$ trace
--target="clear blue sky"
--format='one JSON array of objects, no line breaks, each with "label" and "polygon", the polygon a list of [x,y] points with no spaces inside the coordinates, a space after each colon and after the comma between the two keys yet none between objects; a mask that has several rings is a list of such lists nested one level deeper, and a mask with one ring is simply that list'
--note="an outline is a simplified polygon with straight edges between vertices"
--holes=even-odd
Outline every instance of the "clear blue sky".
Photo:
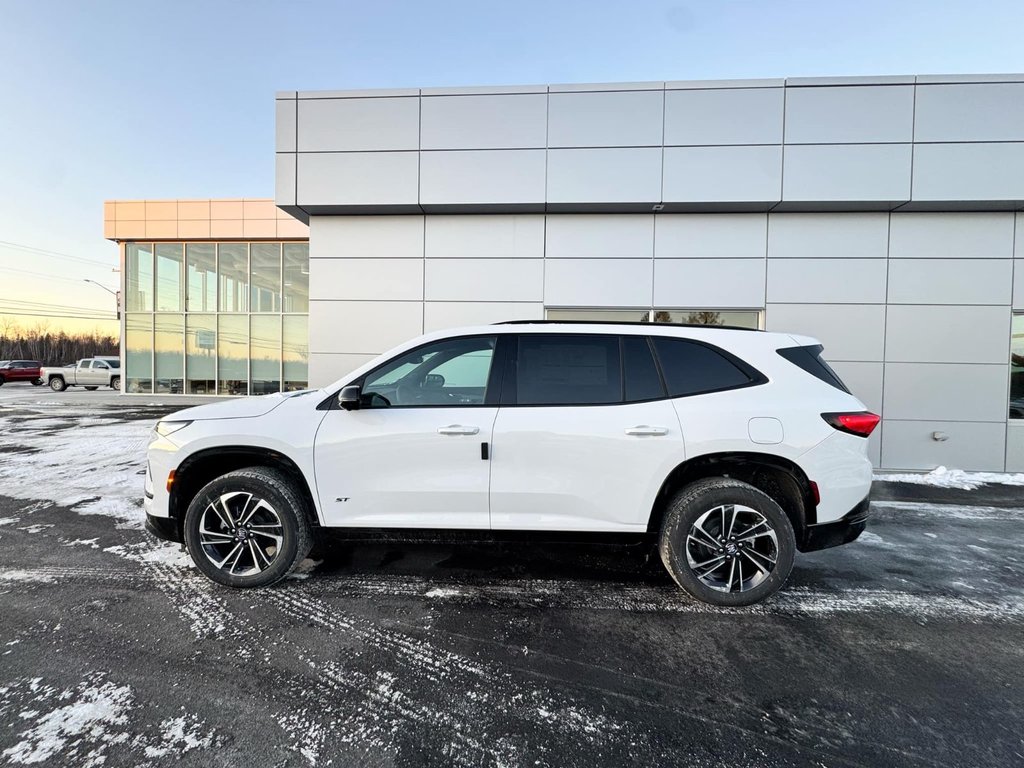
[{"label": "clear blue sky", "polygon": [[110,310],[110,296],[80,281],[87,276],[115,287],[114,246],[102,239],[102,200],[113,198],[273,196],[273,94],[278,90],[875,74],[1024,72],[1024,10],[1019,0],[886,2],[707,0],[701,2],[491,1],[325,2],[92,0],[0,0],[0,240],[94,260],[93,265],[0,245],[0,308],[10,299]]}]

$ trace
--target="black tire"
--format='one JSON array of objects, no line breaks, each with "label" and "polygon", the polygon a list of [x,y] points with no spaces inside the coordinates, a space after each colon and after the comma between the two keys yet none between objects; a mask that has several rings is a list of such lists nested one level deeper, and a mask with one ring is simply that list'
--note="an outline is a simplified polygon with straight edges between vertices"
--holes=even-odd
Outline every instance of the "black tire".
[{"label": "black tire", "polygon": [[87,386],[83,387],[88,391],[94,391],[98,389],[98,387],[96,386]]},{"label": "black tire", "polygon": [[56,392],[60,392],[64,391],[67,387],[65,382],[63,378],[58,377],[54,377],[49,381],[49,386],[52,390]]},{"label": "black tire", "polygon": [[37,378],[32,381],[32,385],[35,386],[40,386],[44,383],[43,382],[41,378]]},{"label": "black tire", "polygon": [[0,386],[2,386],[5,382],[4,378],[2,377],[0,377]]},{"label": "black tire", "polygon": [[121,380],[119,376],[116,376],[111,379],[110,386],[111,389],[119,391],[120,389],[120,384]]},{"label": "black tire", "polygon": [[[306,504],[292,480],[278,470],[262,467],[252,467],[227,473],[203,487],[189,505],[184,522],[184,538],[187,549],[197,568],[213,581],[226,586],[244,588],[269,586],[286,577],[310,552],[313,538]],[[242,497],[251,493],[248,503],[255,499],[266,500],[278,524],[271,526],[274,532],[280,531],[280,543],[262,549],[269,562],[261,570],[232,572],[243,562],[256,563],[259,549],[246,551],[248,537],[254,542],[265,541],[243,531],[240,538],[214,532],[213,537],[224,536],[224,540],[212,539],[201,540],[200,527],[206,513],[212,514],[206,525],[214,524],[218,531],[234,531],[226,523],[213,505],[232,493]],[[220,556],[237,544],[243,549],[235,563],[224,561],[232,568],[220,567],[210,558]],[[230,521],[237,524],[247,508],[242,508],[242,512]],[[271,533],[260,534],[272,539]]]},{"label": "black tire", "polygon": [[[760,490],[746,483],[728,478],[718,477],[697,481],[681,489],[670,502],[663,521],[659,544],[662,562],[675,582],[692,596],[704,602],[720,606],[748,606],[763,600],[778,591],[785,583],[791,571],[796,550],[794,530],[786,514],[776,502]],[[758,533],[745,540],[743,534],[755,519]],[[737,520],[746,527],[735,532],[738,536],[730,535]],[[745,578],[743,572],[744,565],[752,575]],[[718,541],[718,550],[708,544]],[[701,520],[700,531],[694,526]],[[710,542],[704,531],[711,533]],[[722,583],[727,580],[728,592]]]}]

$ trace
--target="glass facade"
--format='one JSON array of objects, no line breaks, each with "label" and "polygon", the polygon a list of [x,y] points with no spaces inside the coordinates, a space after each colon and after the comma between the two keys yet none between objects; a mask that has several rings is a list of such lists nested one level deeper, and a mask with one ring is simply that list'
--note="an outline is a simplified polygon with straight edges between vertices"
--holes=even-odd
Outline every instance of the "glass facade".
[{"label": "glass facade", "polygon": [[1012,318],[1010,356],[1009,410],[1008,415],[1010,419],[1024,419],[1024,314],[1016,314]]},{"label": "glass facade", "polygon": [[247,395],[304,389],[308,384],[308,243],[255,242],[149,243],[128,242],[125,247],[125,356],[126,362],[125,391],[132,393]]}]

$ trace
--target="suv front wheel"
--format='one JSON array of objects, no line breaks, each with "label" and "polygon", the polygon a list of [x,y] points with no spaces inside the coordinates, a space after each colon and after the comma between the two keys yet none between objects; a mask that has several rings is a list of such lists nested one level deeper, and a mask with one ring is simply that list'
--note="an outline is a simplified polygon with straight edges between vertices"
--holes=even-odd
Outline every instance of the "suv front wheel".
[{"label": "suv front wheel", "polygon": [[234,587],[259,587],[271,585],[287,576],[310,551],[312,538],[304,501],[291,480],[281,472],[266,467],[253,467],[228,473],[214,480],[201,489],[189,505],[184,522],[184,539],[192,560],[205,575],[222,585]]},{"label": "suv front wheel", "polygon": [[697,481],[679,491],[670,502],[663,522],[659,546],[662,562],[677,584],[699,600],[719,606],[747,606],[758,602],[777,592],[786,582],[792,567],[796,548],[793,528],[786,514],[776,502],[757,488],[735,479],[720,477]]}]

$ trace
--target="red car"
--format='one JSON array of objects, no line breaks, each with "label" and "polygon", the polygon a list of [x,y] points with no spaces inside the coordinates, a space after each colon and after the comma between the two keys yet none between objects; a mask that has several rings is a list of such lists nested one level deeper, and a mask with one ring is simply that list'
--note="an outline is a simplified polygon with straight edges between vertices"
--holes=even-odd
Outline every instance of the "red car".
[{"label": "red car", "polygon": [[39,361],[13,360],[0,364],[0,384],[16,382],[28,382],[37,386],[42,385],[41,372],[42,365]]}]

